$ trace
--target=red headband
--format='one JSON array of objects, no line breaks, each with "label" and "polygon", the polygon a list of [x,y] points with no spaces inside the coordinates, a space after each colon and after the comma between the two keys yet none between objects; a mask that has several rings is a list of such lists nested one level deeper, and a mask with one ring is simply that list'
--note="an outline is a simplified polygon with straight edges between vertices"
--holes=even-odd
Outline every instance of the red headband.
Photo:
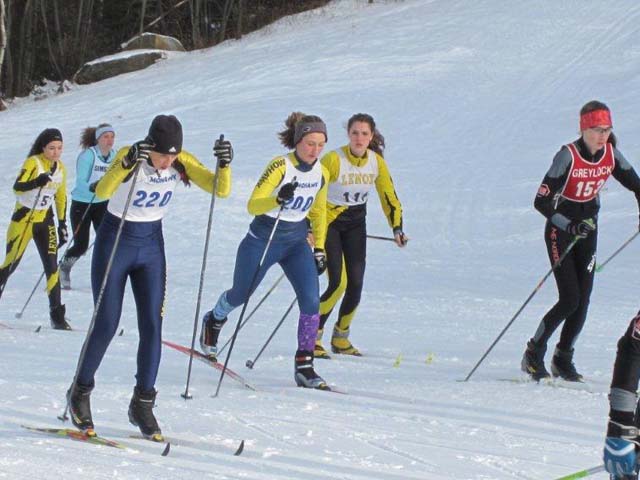
[{"label": "red headband", "polygon": [[604,109],[600,109],[598,110],[592,111],[584,114],[580,116],[580,130],[583,131],[596,126],[603,125],[610,127],[612,126],[612,122],[610,112]]}]

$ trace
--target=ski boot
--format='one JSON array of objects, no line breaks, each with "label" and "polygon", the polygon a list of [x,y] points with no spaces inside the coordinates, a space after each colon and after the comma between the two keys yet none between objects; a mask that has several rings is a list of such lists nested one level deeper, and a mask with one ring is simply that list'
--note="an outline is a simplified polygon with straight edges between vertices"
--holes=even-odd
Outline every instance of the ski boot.
[{"label": "ski boot", "polygon": [[65,256],[60,264],[59,271],[60,284],[62,289],[67,290],[71,289],[70,277],[70,273],[71,269],[75,263],[78,259],[78,257],[71,257]]},{"label": "ski boot", "polygon": [[300,387],[324,390],[330,390],[329,386],[326,383],[315,371],[313,367],[313,352],[298,350],[295,356],[295,362],[294,377],[296,384]]},{"label": "ski boot", "polygon": [[201,349],[206,356],[213,361],[217,361],[217,355],[218,351],[217,346],[218,337],[223,326],[226,322],[227,318],[220,320],[216,319],[213,314],[213,311],[209,311],[204,315],[200,338]]},{"label": "ski boot", "polygon": [[322,344],[323,329],[318,329],[314,349],[314,358],[326,359],[330,359],[330,356]]},{"label": "ski boot", "polygon": [[360,357],[362,355],[357,348],[352,345],[348,338],[349,334],[349,329],[341,329],[336,325],[334,327],[331,342],[332,352],[338,354],[357,356]]},{"label": "ski boot", "polygon": [[544,356],[546,352],[546,345],[540,346],[535,343],[532,338],[528,343],[521,362],[521,367],[522,371],[528,374],[534,381],[539,381],[550,377],[549,373],[546,369],[544,363]]},{"label": "ski boot", "polygon": [[89,386],[83,385],[77,383],[67,391],[67,399],[70,416],[72,423],[80,430],[84,432],[89,436],[95,436],[94,425],[92,419],[90,403],[90,395],[93,389],[93,385]]},{"label": "ski boot", "polygon": [[66,309],[65,305],[60,305],[56,307],[50,308],[50,319],[52,328],[58,330],[72,330],[67,318],[65,318]]},{"label": "ski boot", "polygon": [[164,438],[152,410],[154,408],[157,392],[154,388],[148,391],[143,391],[136,386],[129,406],[128,415],[130,423],[139,428],[144,438],[158,442],[163,442]]},{"label": "ski boot", "polygon": [[575,382],[583,382],[583,376],[577,372],[573,360],[574,349],[566,350],[562,350],[556,346],[551,363],[551,372],[554,377],[560,377],[566,381]]}]

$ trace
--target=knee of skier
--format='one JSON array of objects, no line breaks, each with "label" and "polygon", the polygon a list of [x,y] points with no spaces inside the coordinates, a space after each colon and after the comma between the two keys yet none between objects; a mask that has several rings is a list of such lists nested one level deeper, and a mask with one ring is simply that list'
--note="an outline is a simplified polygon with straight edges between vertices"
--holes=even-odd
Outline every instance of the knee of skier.
[{"label": "knee of skier", "polygon": [[577,311],[581,304],[581,300],[580,295],[576,292],[571,292],[573,293],[562,295],[560,298],[560,305],[562,316],[565,318],[570,315]]},{"label": "knee of skier", "polygon": [[309,315],[313,315],[318,313],[320,308],[320,303],[318,295],[311,292],[304,292],[298,296],[298,302],[299,308],[301,313],[304,313]]},{"label": "knee of skier", "polygon": [[359,302],[361,295],[363,287],[363,277],[359,277],[355,279],[350,279],[346,287],[345,295],[353,299],[357,302]]}]

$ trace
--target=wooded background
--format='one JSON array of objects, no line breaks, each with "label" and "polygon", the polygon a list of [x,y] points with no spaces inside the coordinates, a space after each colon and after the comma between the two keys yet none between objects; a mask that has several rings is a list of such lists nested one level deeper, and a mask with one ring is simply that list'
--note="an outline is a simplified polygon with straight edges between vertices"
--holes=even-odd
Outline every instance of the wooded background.
[{"label": "wooded background", "polygon": [[188,50],[211,46],[228,38],[238,38],[284,16],[325,5],[330,0],[0,0],[0,99],[26,95],[45,79],[60,81],[71,78],[84,62],[119,51],[121,44],[143,31],[163,34],[178,38]]}]

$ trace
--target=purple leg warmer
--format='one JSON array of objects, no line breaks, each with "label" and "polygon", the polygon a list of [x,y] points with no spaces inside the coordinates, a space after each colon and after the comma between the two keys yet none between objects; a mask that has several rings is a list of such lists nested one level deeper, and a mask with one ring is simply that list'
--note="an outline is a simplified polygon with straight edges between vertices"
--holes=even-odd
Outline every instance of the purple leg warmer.
[{"label": "purple leg warmer", "polygon": [[310,315],[301,313],[299,318],[298,329],[298,350],[313,352],[316,339],[320,316],[319,314]]}]

